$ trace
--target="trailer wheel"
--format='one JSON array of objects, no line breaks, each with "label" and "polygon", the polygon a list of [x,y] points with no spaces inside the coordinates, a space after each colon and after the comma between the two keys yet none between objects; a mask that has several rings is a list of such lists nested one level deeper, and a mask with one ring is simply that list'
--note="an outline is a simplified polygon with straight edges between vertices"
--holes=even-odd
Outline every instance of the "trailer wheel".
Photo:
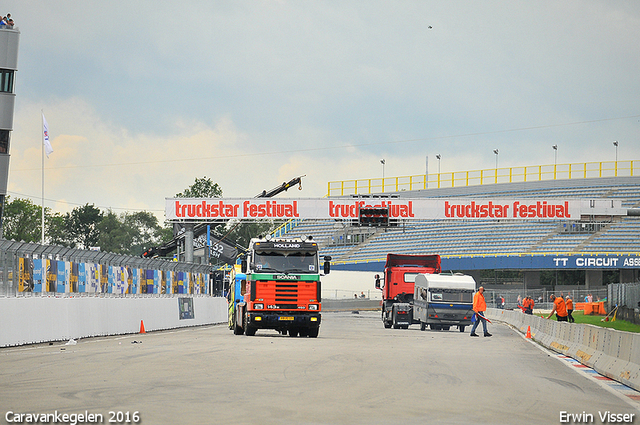
[{"label": "trailer wheel", "polygon": [[421,331],[425,331],[426,329],[426,323],[422,322],[420,322],[420,329]]},{"label": "trailer wheel", "polygon": [[459,326],[459,328],[460,332],[464,332],[465,330],[465,326]]}]

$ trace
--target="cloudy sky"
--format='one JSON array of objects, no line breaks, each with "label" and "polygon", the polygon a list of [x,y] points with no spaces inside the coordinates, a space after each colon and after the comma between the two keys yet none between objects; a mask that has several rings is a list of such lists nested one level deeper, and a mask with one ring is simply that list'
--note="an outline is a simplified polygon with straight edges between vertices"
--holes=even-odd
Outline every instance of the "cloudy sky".
[{"label": "cloudy sky", "polygon": [[40,204],[41,180],[41,109],[47,118],[54,153],[46,161],[45,205],[61,213],[88,202],[116,212],[146,210],[163,216],[164,199],[184,190],[199,177],[207,176],[220,184],[226,197],[249,197],[304,173],[303,191],[294,190],[287,196],[320,197],[326,194],[328,181],[382,177],[382,157],[386,177],[424,174],[428,155],[431,173],[437,171],[435,154],[441,154],[441,172],[495,168],[494,149],[499,149],[499,167],[553,164],[555,143],[558,163],[608,161],[615,160],[614,140],[619,140],[619,160],[640,160],[640,1],[570,1],[304,1],[28,1],[2,1],[3,15],[10,12],[21,32],[8,192],[11,197],[29,198]]}]

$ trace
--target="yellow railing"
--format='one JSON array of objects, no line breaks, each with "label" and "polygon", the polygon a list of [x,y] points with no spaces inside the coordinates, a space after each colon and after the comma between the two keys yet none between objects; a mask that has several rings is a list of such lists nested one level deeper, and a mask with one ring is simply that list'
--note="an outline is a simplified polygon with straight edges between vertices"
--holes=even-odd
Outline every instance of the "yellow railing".
[{"label": "yellow railing", "polygon": [[613,161],[527,166],[466,171],[397,177],[377,178],[337,181],[328,182],[328,189],[327,196],[339,196],[355,194],[366,194],[438,188],[446,188],[506,183],[567,179],[579,179],[605,177],[620,177],[640,175],[640,160],[629,160],[627,161]]}]

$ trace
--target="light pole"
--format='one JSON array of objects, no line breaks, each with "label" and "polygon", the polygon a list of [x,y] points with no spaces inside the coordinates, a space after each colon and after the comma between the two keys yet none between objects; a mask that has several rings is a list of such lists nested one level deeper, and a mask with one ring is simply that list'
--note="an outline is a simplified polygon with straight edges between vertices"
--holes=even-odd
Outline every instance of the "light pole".
[{"label": "light pole", "polygon": [[551,146],[554,150],[554,168],[553,172],[554,176],[554,180],[556,179],[557,161],[557,152],[558,146],[559,145],[555,144]]},{"label": "light pole", "polygon": [[615,175],[617,178],[617,171],[618,163],[617,165],[618,159],[618,145],[619,145],[618,141],[613,141],[613,145],[615,146],[615,161],[614,165],[615,169]]},{"label": "light pole", "polygon": [[496,155],[495,159],[496,157],[496,163],[495,167],[497,171],[498,165],[498,159],[499,149],[494,149],[493,152]]},{"label": "light pole", "polygon": [[440,166],[441,156],[440,154],[436,154],[436,158],[438,161],[438,174],[440,174]]},{"label": "light pole", "polygon": [[385,163],[386,163],[385,159],[381,159],[380,162],[382,165],[382,192],[384,192],[384,183],[385,173],[384,171],[385,167]]}]

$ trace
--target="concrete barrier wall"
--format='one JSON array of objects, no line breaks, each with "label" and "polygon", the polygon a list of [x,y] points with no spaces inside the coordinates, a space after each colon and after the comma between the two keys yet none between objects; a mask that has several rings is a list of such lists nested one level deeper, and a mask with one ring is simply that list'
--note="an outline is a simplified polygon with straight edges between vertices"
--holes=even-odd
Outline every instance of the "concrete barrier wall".
[{"label": "concrete barrier wall", "polygon": [[[142,320],[146,331],[158,330],[227,322],[228,318],[226,298],[199,296],[180,297],[22,297],[0,298],[0,347],[100,336],[138,333]],[[193,298],[194,318],[180,320],[178,303],[180,298]]]},{"label": "concrete barrier wall", "polygon": [[532,338],[545,347],[573,358],[601,374],[640,391],[640,334],[625,332],[584,324],[560,322],[509,310],[487,309],[487,316],[492,320],[504,321],[524,333],[530,328]]},{"label": "concrete barrier wall", "polygon": [[368,310],[381,310],[381,300],[353,299],[351,300],[322,300],[322,311],[330,312],[331,311],[345,311]]}]

